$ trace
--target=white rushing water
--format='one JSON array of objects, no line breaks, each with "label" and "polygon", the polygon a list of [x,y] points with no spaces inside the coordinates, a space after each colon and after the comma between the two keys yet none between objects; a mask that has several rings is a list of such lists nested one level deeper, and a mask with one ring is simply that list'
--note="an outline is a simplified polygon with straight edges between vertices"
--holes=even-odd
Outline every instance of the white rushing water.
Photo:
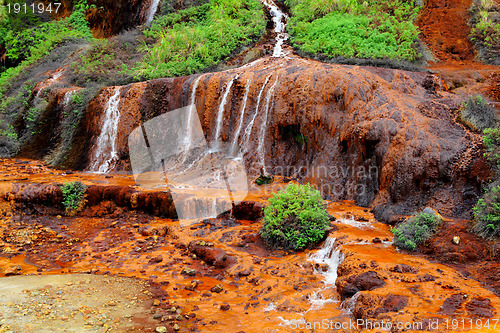
[{"label": "white rushing water", "polygon": [[324,277],[325,286],[330,287],[335,287],[335,283],[337,279],[337,270],[339,266],[342,262],[344,258],[339,248],[335,247],[336,238],[329,237],[325,242],[322,248],[317,251],[309,256],[308,260],[321,265],[327,265],[328,269],[320,272]]},{"label": "white rushing water", "polygon": [[231,152],[233,156],[236,154],[236,150],[239,136],[241,132],[242,126],[243,128],[243,123],[247,101],[252,81],[251,79],[246,82],[245,92],[239,118],[238,126],[235,132],[231,146]]},{"label": "white rushing water", "polygon": [[285,41],[290,37],[286,32],[286,27],[289,17],[275,4],[273,0],[262,0],[262,3],[269,9],[274,25],[274,31],[276,34],[276,43],[273,52],[273,57],[281,57],[285,55],[283,49],[283,45]]},{"label": "white rushing water", "polygon": [[221,132],[224,113],[226,104],[227,104],[227,98],[230,92],[234,82],[239,76],[238,74],[234,76],[233,76],[231,80],[227,83],[223,96],[219,105],[217,118],[216,129],[214,140],[215,144],[215,148],[219,148],[219,139]]},{"label": "white rushing water", "polygon": [[160,3],[160,0],[151,0],[151,2],[146,15],[146,19],[145,24],[148,25],[153,21],[154,17]]},{"label": "white rushing water", "polygon": [[279,78],[277,77],[274,83],[268,91],[267,90],[266,99],[265,111],[262,118],[262,122],[259,135],[259,140],[258,145],[257,152],[264,174],[266,174],[265,155],[265,141],[267,129],[267,123],[268,117],[271,98],[273,96],[276,86],[278,82]]},{"label": "white rushing water", "polygon": [[256,118],[259,112],[259,108],[262,95],[264,90],[267,85],[268,82],[272,75],[271,73],[266,79],[262,87],[259,92],[255,109],[254,114],[250,122],[246,127],[243,139],[243,152],[247,152],[249,148],[248,146],[253,126]]},{"label": "white rushing water", "polygon": [[106,109],[102,121],[102,128],[95,147],[90,171],[100,173],[106,173],[111,170],[118,159],[118,156],[116,146],[116,142],[118,131],[118,125],[120,117],[119,107],[121,87],[117,87],[112,95],[109,99],[106,105]]},{"label": "white rushing water", "polygon": [[72,96],[75,91],[73,90],[69,90],[71,91],[67,91],[64,95],[63,102],[63,106],[66,107],[70,104]]},{"label": "white rushing water", "polygon": [[195,115],[196,108],[195,105],[196,97],[196,93],[199,82],[202,77],[203,76],[199,76],[193,83],[189,103],[189,111],[186,131],[187,135],[186,134],[184,145],[185,145],[185,149],[186,155],[185,153],[184,158],[186,157],[188,153],[192,146],[193,134],[194,136],[193,130],[193,126],[192,126]]}]

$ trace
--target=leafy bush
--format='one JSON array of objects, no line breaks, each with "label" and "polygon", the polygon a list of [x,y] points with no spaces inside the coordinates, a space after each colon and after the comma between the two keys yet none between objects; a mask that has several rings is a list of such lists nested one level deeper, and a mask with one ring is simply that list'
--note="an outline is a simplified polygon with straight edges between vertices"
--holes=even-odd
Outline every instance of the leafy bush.
[{"label": "leafy bush", "polygon": [[489,105],[486,99],[480,95],[474,96],[476,97],[471,96],[463,103],[460,109],[460,118],[463,123],[469,127],[475,130],[483,131],[489,128],[493,128],[497,126],[498,122],[498,117],[497,112],[495,108]]},{"label": "leafy bush", "polygon": [[78,181],[74,182],[65,183],[61,188],[63,195],[63,204],[66,209],[66,214],[72,216],[81,211],[86,203],[85,197],[85,193],[87,188],[82,182]]},{"label": "leafy bush", "polygon": [[477,234],[485,238],[500,237],[500,186],[497,185],[493,187],[481,198],[473,209],[475,222],[473,229]]},{"label": "leafy bush", "polygon": [[266,21],[260,2],[256,0],[211,0],[208,4],[188,9],[155,19],[150,29],[145,32],[145,36],[158,39],[155,45],[151,48],[145,47],[146,55],[144,59],[132,72],[135,77],[149,79],[192,74],[217,63],[228,56],[240,46],[249,43],[252,39],[261,35],[265,31]]},{"label": "leafy bush", "polygon": [[348,58],[383,58],[411,60],[416,60],[421,56],[417,50],[418,28],[412,23],[418,14],[419,8],[413,1],[402,1],[374,0],[368,1],[346,0],[309,0],[305,1],[287,0],[286,3],[291,7],[292,17],[289,27],[292,37],[293,45],[303,51],[310,54],[321,54],[331,58],[342,56]]},{"label": "leafy bush", "polygon": [[394,244],[400,248],[411,251],[415,251],[418,246],[430,238],[440,225],[442,221],[442,219],[436,212],[429,208],[425,208],[423,211],[408,219],[402,223],[396,228],[391,228],[391,231],[394,235]]},{"label": "leafy bush", "polygon": [[281,247],[286,249],[301,250],[311,245],[319,243],[324,237],[329,225],[329,216],[320,193],[308,184],[304,185],[289,184],[285,190],[280,191],[269,199],[269,204],[264,210],[263,226],[261,231],[261,235],[266,242],[276,247]]}]

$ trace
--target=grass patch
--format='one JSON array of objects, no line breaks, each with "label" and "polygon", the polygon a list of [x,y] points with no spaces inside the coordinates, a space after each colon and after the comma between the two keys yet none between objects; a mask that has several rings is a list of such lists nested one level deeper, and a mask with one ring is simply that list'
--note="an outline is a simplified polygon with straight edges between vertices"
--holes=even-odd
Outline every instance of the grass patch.
[{"label": "grass patch", "polygon": [[410,251],[415,251],[419,245],[423,243],[431,237],[440,225],[442,222],[442,218],[433,210],[429,208],[425,208],[423,211],[408,219],[395,228],[391,228],[391,231],[394,235],[394,244],[398,247]]},{"label": "grass patch", "polygon": [[354,0],[285,0],[286,4],[290,7],[292,15],[289,27],[294,47],[309,54],[319,54],[329,58],[340,57],[351,58],[393,59],[413,61],[419,59],[421,55],[418,50],[418,29],[413,23],[417,16],[420,7],[416,6],[415,1],[399,1],[377,0],[362,1]]},{"label": "grass patch", "polygon": [[264,210],[263,226],[260,233],[263,238],[266,242],[274,247],[278,247],[290,250],[301,250],[309,246],[317,244],[324,239],[329,226],[329,215],[323,202],[320,192],[308,184],[304,185],[290,184],[285,189],[275,194],[268,200],[269,204]]},{"label": "grass patch", "polygon": [[150,29],[145,32],[145,36],[157,40],[153,47],[143,46],[146,56],[131,72],[136,78],[153,79],[158,78],[193,74],[218,63],[242,45],[248,44],[263,34],[265,30],[266,22],[262,6],[258,0],[210,0],[207,4],[190,8],[155,19]]},{"label": "grass patch", "polygon": [[500,7],[492,0],[474,0],[470,10],[472,16],[471,23],[472,27],[470,37],[471,41],[475,44],[479,52],[479,56],[485,63],[496,65],[500,65],[500,24],[494,22],[494,17],[498,16],[500,12]]},{"label": "grass patch", "polygon": [[[45,56],[57,45],[65,42],[71,40],[84,38],[89,39],[92,35],[84,14],[86,7],[84,4],[78,4],[70,17],[56,21],[43,22],[30,28],[24,29],[18,32],[14,29],[9,31],[3,38],[3,44],[5,45],[7,58],[15,60],[22,60],[18,66],[9,68],[3,71],[0,75],[0,99],[9,88],[12,80],[19,76],[19,75]],[[5,19],[2,24],[5,28],[10,29],[16,20],[11,19]]]}]

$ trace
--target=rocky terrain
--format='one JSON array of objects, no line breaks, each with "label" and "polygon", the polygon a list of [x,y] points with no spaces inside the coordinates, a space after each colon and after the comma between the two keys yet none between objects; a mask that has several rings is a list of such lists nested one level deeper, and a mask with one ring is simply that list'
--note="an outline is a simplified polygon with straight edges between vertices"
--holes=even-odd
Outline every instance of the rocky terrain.
[{"label": "rocky terrain", "polygon": [[[498,241],[484,239],[472,233],[472,210],[493,173],[484,156],[482,135],[460,122],[457,111],[466,96],[481,93],[496,106],[500,105],[499,67],[477,62],[465,18],[472,1],[427,1],[417,21],[425,48],[426,65],[418,71],[328,63],[301,57],[271,23],[267,34],[256,43],[204,73],[145,81],[100,89],[90,101],[69,142],[65,133],[71,96],[84,88],[70,83],[68,71],[74,52],[63,66],[47,70],[33,90],[31,102],[46,90],[47,106],[40,121],[41,127],[22,145],[17,156],[0,160],[0,332],[275,332],[337,330],[343,332],[444,332],[451,331],[496,332],[500,308],[500,250]],[[183,224],[178,218],[172,190],[163,184],[149,187],[135,180],[133,161],[133,131],[165,114],[194,104],[205,139],[211,145],[224,142],[236,147],[248,178],[248,193],[231,211]],[[260,238],[263,210],[269,197],[288,183],[310,183],[320,189],[331,217],[329,233],[319,247],[296,253],[272,248]],[[95,7],[87,13],[95,37],[109,37],[146,21],[150,2],[97,1],[107,12]],[[437,233],[412,253],[395,248],[390,228],[424,207],[433,207],[445,220]],[[87,186],[84,209],[73,215],[64,210],[62,184],[79,180]],[[195,202],[217,207],[218,198],[195,189],[186,196]],[[266,2],[270,19],[288,8],[281,2],[275,7]],[[273,176],[272,184],[257,186],[253,181],[261,175]],[[60,17],[69,16],[73,1],[64,1]],[[64,145],[69,147],[63,159],[48,166]],[[172,11],[190,7],[189,1],[172,2]],[[30,128],[26,118],[15,124],[18,128]],[[370,327],[369,323],[391,323],[391,327]],[[209,148],[200,155],[210,156]]]}]

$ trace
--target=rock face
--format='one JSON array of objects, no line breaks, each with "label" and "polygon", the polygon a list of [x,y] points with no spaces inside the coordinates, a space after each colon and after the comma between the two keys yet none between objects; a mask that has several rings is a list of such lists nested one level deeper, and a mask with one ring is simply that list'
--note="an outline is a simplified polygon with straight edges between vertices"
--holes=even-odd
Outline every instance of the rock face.
[{"label": "rock face", "polygon": [[[454,121],[454,111],[459,105],[459,98],[445,91],[439,79],[426,73],[414,73],[388,69],[334,65],[296,58],[281,59],[265,58],[238,69],[196,76],[162,79],[129,85],[121,88],[119,108],[121,112],[116,143],[120,159],[115,170],[130,170],[127,142],[128,135],[143,122],[165,113],[188,105],[193,96],[207,141],[220,140],[231,143],[235,140],[243,152],[247,171],[252,176],[258,176],[262,168],[268,173],[315,184],[326,198],[353,200],[359,205],[372,208],[378,219],[389,221],[394,215],[409,214],[427,204],[448,215],[464,215],[477,200],[481,183],[488,175],[481,151],[481,138]],[[65,164],[80,169],[87,167],[102,124],[100,120],[114,87],[104,88],[91,103]],[[198,80],[196,92],[192,92],[194,80]]]}]

